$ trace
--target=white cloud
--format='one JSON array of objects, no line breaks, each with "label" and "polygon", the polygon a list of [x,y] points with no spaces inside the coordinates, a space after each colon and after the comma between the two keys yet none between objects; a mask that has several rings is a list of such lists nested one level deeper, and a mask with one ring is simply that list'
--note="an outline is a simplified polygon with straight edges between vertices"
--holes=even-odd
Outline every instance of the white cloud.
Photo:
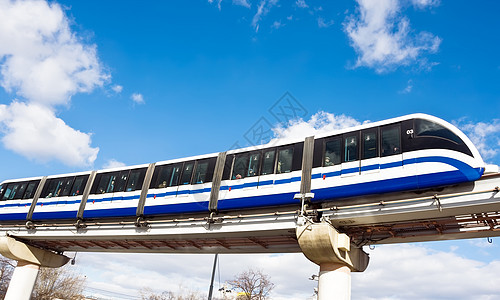
[{"label": "white cloud", "polygon": [[131,95],[131,99],[135,102],[133,103],[140,104],[144,104],[145,102],[143,95],[139,93],[134,93]]},{"label": "white cloud", "polygon": [[[477,122],[479,123],[468,122],[464,119],[461,119],[452,123],[456,124],[455,125],[465,132],[477,148],[483,157],[484,160],[490,160],[495,159],[499,152],[498,147],[500,144],[500,119],[495,119],[490,122]],[[500,163],[497,160],[496,163]]]},{"label": "white cloud", "polygon": [[1,106],[2,114],[0,122],[4,136],[2,140],[6,148],[37,161],[58,160],[70,166],[89,166],[94,162],[99,149],[90,147],[90,134],[83,133],[70,127],[55,115],[56,107],[60,105],[69,106],[71,97],[79,92],[90,92],[106,83],[110,77],[103,69],[97,57],[95,45],[85,43],[71,31],[68,19],[59,4],[52,2],[30,0],[24,1],[10,1],[0,0],[0,84],[7,92],[15,94],[20,98],[7,106]]},{"label": "white cloud", "polygon": [[334,24],[334,21],[332,20],[327,21],[323,18],[322,17],[318,17],[317,21],[318,23],[318,27],[321,28],[327,28]]},{"label": "white cloud", "polygon": [[278,0],[262,0],[258,6],[257,7],[257,11],[253,18],[252,19],[252,25],[255,29],[257,33],[259,28],[259,23],[262,17],[268,14],[270,10],[270,9],[277,4]]},{"label": "white cloud", "polygon": [[111,159],[107,161],[106,161],[104,165],[103,164],[103,169],[108,169],[122,167],[126,166],[126,164],[122,162],[118,161],[115,159]]},{"label": "white cloud", "polygon": [[401,15],[401,6],[399,0],[384,0],[378,1],[362,0],[358,0],[357,14],[348,16],[344,25],[344,29],[350,40],[351,45],[357,53],[358,57],[354,67],[359,67],[364,66],[373,68],[379,73],[386,72],[401,66],[409,65],[416,62],[420,67],[433,65],[420,57],[426,52],[435,53],[438,49],[442,39],[427,32],[421,32],[415,35],[411,35],[410,23],[408,18]]},{"label": "white cloud", "polygon": [[281,19],[280,21],[274,21],[271,27],[275,29],[278,29],[285,26],[285,24],[281,23]]},{"label": "white cloud", "polygon": [[280,124],[273,129],[276,138],[281,139],[286,139],[304,137],[337,130],[354,126],[361,124],[360,122],[349,116],[343,115],[336,115],[328,112],[320,111],[315,114],[307,121],[300,119],[291,121],[287,124]]},{"label": "white cloud", "polygon": [[369,251],[370,257],[370,264],[365,272],[353,274],[352,281],[353,299],[495,299],[500,293],[500,278],[495,275],[500,265],[500,261],[494,260],[487,263],[463,257],[453,252],[436,251],[424,246],[412,244],[402,244],[398,245],[388,245],[376,247],[374,251]]},{"label": "white cloud", "polygon": [[[485,262],[463,257],[452,251],[433,250],[428,244],[402,244],[378,246],[373,250],[366,250],[370,256],[370,264],[364,273],[352,273],[352,299],[458,299],[494,299],[500,295],[500,279],[496,274],[500,265],[500,261],[495,259]],[[182,288],[200,292],[206,295],[209,284],[213,255],[159,254],[111,254],[79,253],[77,263],[89,280],[88,286],[132,295],[142,288],[149,287],[160,292],[164,290],[181,291]],[[270,297],[275,300],[308,299],[313,293],[313,288],[317,286],[317,281],[307,280],[313,274],[318,274],[319,267],[306,259],[301,253],[296,254],[271,254],[233,255],[225,254],[219,255],[219,266],[214,288],[216,298],[220,294],[216,292],[218,287],[238,273],[249,268],[258,269],[269,275],[276,286]]]},{"label": "white cloud", "polygon": [[32,101],[48,105],[67,104],[71,96],[79,92],[91,92],[94,88],[102,86],[109,76],[104,73],[96,55],[96,45],[85,45],[70,30],[67,18],[58,4],[54,3],[49,4],[44,1],[0,1],[0,58],[2,59],[0,84],[9,92],[14,92]]},{"label": "white cloud", "polygon": [[114,92],[118,94],[122,92],[123,90],[123,86],[119,85],[113,85],[111,88]]},{"label": "white cloud", "polygon": [[428,7],[439,6],[440,4],[440,0],[411,0],[412,5],[419,9],[424,9]]},{"label": "white cloud", "polygon": [[407,85],[404,89],[399,92],[399,93],[403,94],[407,94],[411,92],[413,87],[413,82],[410,78],[410,80],[408,80]]},{"label": "white cloud", "polygon": [[1,130],[4,135],[1,140],[5,148],[11,150],[35,161],[44,162],[56,159],[67,165],[74,166],[91,166],[96,159],[99,148],[94,148],[90,146],[91,142],[91,135],[74,129],[69,126],[62,120],[56,117],[55,113],[47,107],[36,104],[29,104],[18,102],[13,102],[8,106],[4,105],[0,105],[0,118]]},{"label": "white cloud", "polygon": [[237,5],[242,6],[249,8],[251,7],[251,4],[247,1],[249,0],[234,0],[232,1],[233,5]]},{"label": "white cloud", "polygon": [[305,0],[297,0],[296,3],[296,5],[300,8],[306,8],[310,7],[306,4]]}]

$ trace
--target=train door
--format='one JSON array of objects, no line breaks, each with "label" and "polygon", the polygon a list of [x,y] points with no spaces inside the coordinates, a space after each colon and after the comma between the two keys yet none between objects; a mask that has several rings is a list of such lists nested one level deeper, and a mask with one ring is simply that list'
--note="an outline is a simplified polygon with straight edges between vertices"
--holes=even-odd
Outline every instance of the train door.
[{"label": "train door", "polygon": [[400,178],[405,174],[402,172],[403,158],[401,140],[401,126],[399,123],[380,127],[380,140],[381,154],[380,161],[381,175],[380,180],[397,180],[386,189],[393,189],[398,190],[406,183]]},{"label": "train door", "polygon": [[192,184],[191,193],[193,200],[199,203],[203,203],[201,205],[205,206],[208,202],[210,198],[210,191],[211,191],[213,175],[216,161],[217,158],[209,158],[211,159],[197,160],[195,166],[194,173],[192,177]]},{"label": "train door", "polygon": [[258,188],[261,189],[269,189],[273,188],[274,184],[274,177],[275,177],[274,173],[276,153],[276,149],[264,149],[262,152],[260,172]]},{"label": "train door", "polygon": [[[294,174],[292,166],[294,154],[294,149],[293,145],[278,148],[277,151],[276,168],[274,184],[274,189],[273,193],[284,193],[292,191],[291,185]],[[299,176],[298,178],[299,188],[300,186],[300,174],[296,174]]]},{"label": "train door", "polygon": [[188,197],[191,193],[192,190],[191,181],[193,174],[195,163],[195,161],[191,161],[189,162],[185,162],[182,167],[181,172],[179,184],[177,192],[177,198],[183,198]]},{"label": "train door", "polygon": [[316,188],[327,188],[336,186],[339,182],[338,181],[341,172],[342,156],[342,137],[332,137],[324,139],[324,145],[322,142],[314,147],[321,147],[321,150],[315,150],[319,153],[321,151],[322,158],[321,169],[320,173],[321,179],[313,186]]},{"label": "train door", "polygon": [[416,155],[419,155],[414,151],[410,151],[413,149],[414,131],[413,124],[413,120],[406,120],[401,123],[401,142],[403,151],[402,156],[403,168],[406,176],[414,177],[415,184],[417,180],[417,170]]},{"label": "train door", "polygon": [[343,154],[341,168],[341,177],[349,177],[359,175],[360,171],[360,163],[359,154],[360,146],[359,148],[360,143],[359,139],[361,134],[358,132],[348,133],[343,135]]},{"label": "train door", "polygon": [[378,128],[373,128],[361,131],[361,150],[360,173],[362,175],[366,175],[380,172],[380,160],[378,148]]}]

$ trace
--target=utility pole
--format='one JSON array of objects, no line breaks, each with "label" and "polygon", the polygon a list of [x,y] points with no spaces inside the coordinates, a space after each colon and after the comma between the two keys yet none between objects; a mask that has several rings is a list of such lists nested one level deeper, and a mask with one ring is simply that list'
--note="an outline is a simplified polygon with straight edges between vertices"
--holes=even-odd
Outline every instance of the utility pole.
[{"label": "utility pole", "polygon": [[211,280],[210,288],[209,289],[208,300],[212,300],[213,286],[215,274],[217,263],[218,257],[218,253],[216,253],[215,256],[214,260],[212,273]]}]

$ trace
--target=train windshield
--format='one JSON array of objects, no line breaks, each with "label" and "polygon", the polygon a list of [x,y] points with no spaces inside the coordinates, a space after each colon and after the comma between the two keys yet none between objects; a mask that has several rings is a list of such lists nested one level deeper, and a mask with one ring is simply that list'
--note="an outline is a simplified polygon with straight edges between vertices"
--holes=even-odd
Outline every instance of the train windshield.
[{"label": "train windshield", "polygon": [[415,132],[416,136],[421,137],[436,137],[446,139],[453,142],[457,144],[463,144],[462,140],[455,134],[448,129],[436,123],[427,120],[421,119],[415,119]]}]

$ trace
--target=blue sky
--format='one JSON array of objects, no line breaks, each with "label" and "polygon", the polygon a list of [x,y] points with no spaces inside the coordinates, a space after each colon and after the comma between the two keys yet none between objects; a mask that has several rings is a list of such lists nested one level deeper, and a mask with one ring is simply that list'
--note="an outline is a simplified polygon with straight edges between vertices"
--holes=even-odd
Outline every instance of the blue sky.
[{"label": "blue sky", "polygon": [[[102,168],[108,166],[140,164],[180,157],[227,150],[235,144],[247,146],[246,134],[260,121],[277,131],[294,127],[271,114],[273,105],[293,97],[302,108],[300,114],[305,124],[320,113],[325,117],[313,126],[324,127],[331,123],[374,121],[416,112],[432,114],[456,124],[470,136],[489,163],[500,164],[499,149],[500,74],[499,3],[495,1],[386,0],[382,1],[280,1],[276,0],[188,1],[20,1],[0,0],[0,130],[1,180]],[[413,245],[410,250],[422,250],[428,259],[436,253],[457,259],[468,259],[486,267],[499,263],[497,240],[491,245],[473,240]],[[290,298],[285,289],[280,289],[274,297]],[[294,297],[302,299],[311,293],[309,289]],[[391,247],[374,250],[390,255]],[[435,294],[426,294],[423,298],[446,298]],[[399,297],[381,294],[372,299]]]}]

